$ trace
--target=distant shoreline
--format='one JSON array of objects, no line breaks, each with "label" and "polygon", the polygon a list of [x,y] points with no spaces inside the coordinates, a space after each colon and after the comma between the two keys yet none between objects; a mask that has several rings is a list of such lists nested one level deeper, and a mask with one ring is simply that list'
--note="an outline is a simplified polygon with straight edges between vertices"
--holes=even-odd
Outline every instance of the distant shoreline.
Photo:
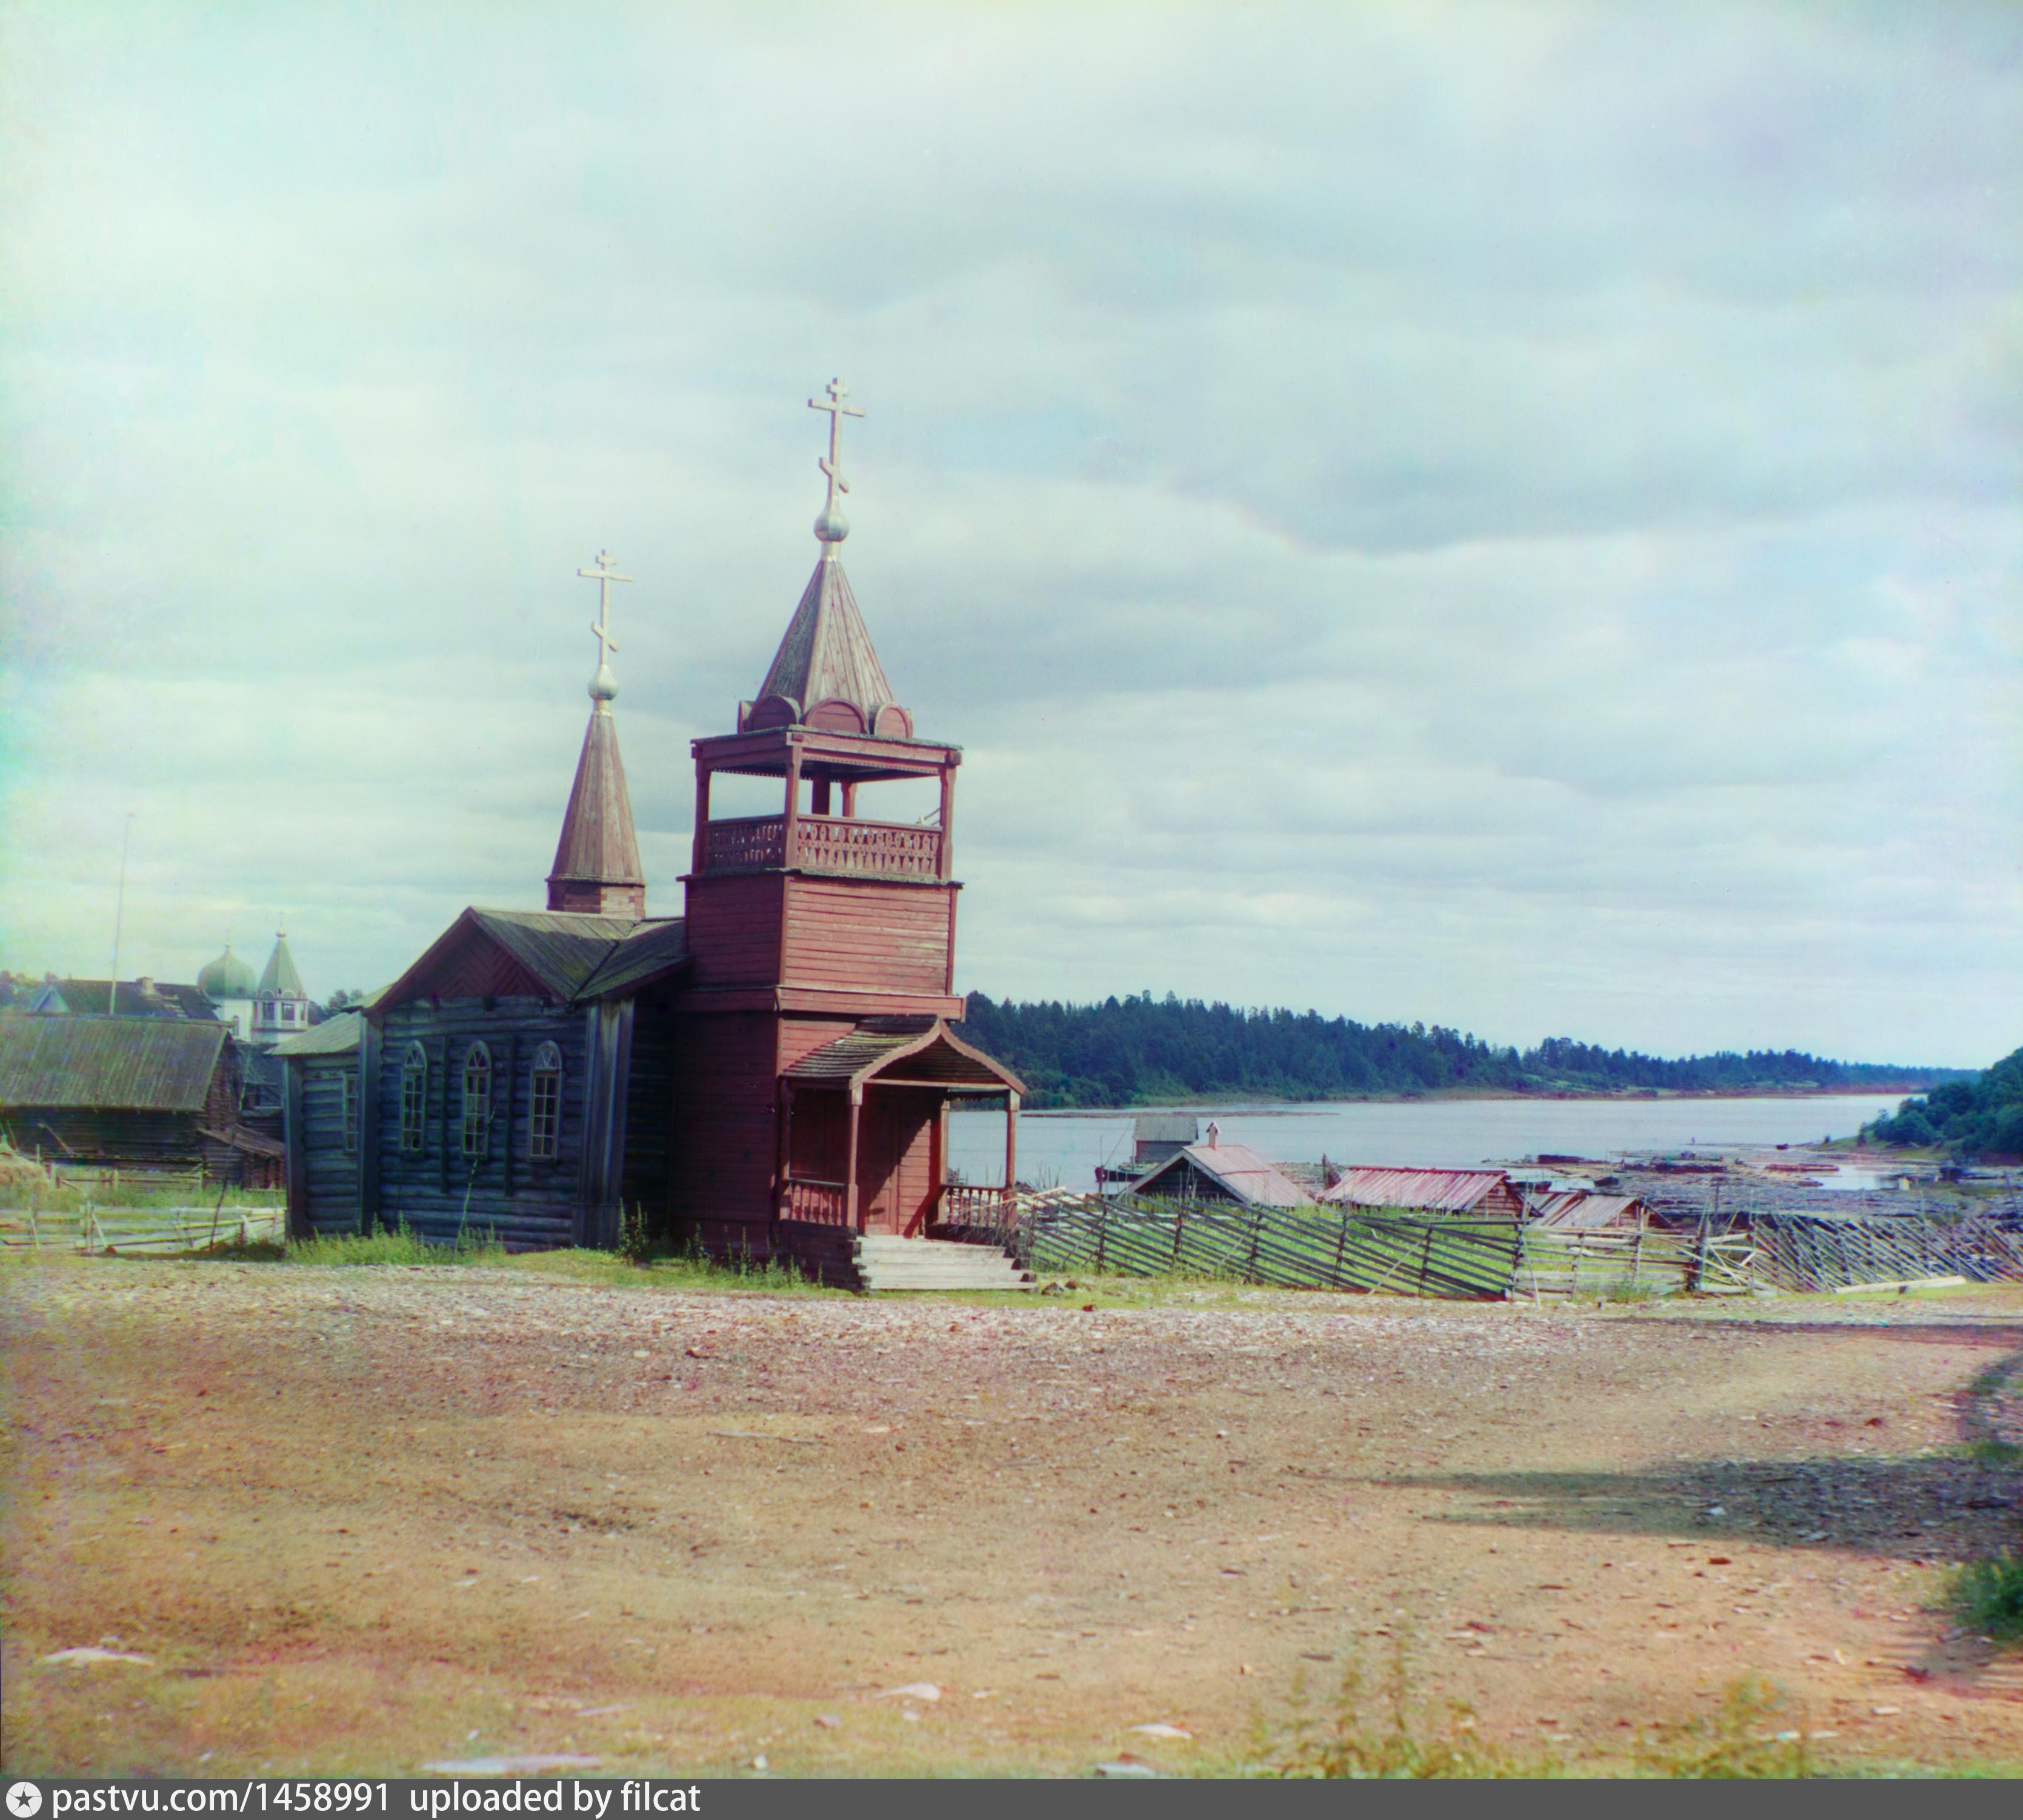
[{"label": "distant shoreline", "polygon": [[1297,1116],[1349,1104],[1495,1101],[1526,1103],[1654,1104],[1669,1102],[1905,1097],[1928,1090],[1928,1083],[1911,1082],[1855,1087],[1676,1089],[1626,1089],[1615,1091],[1573,1089],[1531,1092],[1468,1087],[1363,1093],[1301,1100],[1225,1096],[1194,1097],[1111,1107],[1070,1107],[1022,1109],[1022,1118],[1114,1118],[1161,1111],[1239,1111],[1245,1116]]}]

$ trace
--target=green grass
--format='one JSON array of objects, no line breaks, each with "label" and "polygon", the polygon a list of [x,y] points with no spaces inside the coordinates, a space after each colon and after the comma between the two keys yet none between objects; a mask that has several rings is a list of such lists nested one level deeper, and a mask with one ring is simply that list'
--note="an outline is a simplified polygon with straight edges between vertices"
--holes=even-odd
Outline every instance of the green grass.
[{"label": "green grass", "polygon": [[1951,1603],[1959,1618],[1981,1634],[2005,1644],[2023,1642],[2023,1555],[2009,1553],[1968,1563],[1959,1570],[1948,1589]]},{"label": "green grass", "polygon": [[730,1289],[777,1293],[820,1293],[822,1290],[789,1264],[759,1260],[714,1260],[697,1251],[650,1247],[638,1261],[616,1252],[578,1248],[510,1253],[485,1229],[466,1229],[453,1244],[434,1243],[404,1225],[398,1231],[324,1236],[223,1248],[213,1255],[227,1262],[334,1267],[486,1268],[526,1276],[618,1287]]}]

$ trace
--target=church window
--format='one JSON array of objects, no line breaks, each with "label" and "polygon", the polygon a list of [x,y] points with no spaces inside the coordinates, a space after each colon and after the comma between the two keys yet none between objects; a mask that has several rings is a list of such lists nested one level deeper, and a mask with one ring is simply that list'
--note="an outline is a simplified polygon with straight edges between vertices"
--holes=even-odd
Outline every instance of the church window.
[{"label": "church window", "polygon": [[462,1089],[462,1150],[466,1157],[481,1158],[488,1152],[491,1108],[492,1062],[488,1052],[482,1043],[474,1043],[465,1055]]},{"label": "church window", "polygon": [[532,1071],[529,1126],[529,1156],[536,1160],[553,1160],[558,1155],[561,1119],[562,1060],[559,1048],[553,1042],[543,1042],[536,1051]]},{"label": "church window", "polygon": [[400,1126],[400,1148],[404,1152],[419,1153],[423,1148],[427,1064],[426,1053],[419,1042],[411,1043],[404,1055],[401,1071]]},{"label": "church window", "polygon": [[359,1130],[357,1082],[355,1077],[348,1073],[339,1077],[342,1142],[343,1154],[354,1156],[358,1151]]}]

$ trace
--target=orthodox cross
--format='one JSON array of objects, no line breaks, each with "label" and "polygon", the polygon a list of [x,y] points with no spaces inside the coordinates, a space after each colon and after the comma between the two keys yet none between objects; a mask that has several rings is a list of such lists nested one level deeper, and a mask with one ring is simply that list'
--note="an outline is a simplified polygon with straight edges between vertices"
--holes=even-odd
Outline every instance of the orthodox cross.
[{"label": "orthodox cross", "polygon": [[866,414],[863,409],[843,402],[848,395],[847,387],[839,378],[832,379],[826,389],[829,402],[811,399],[808,401],[809,408],[831,414],[828,457],[818,461],[818,466],[829,482],[829,507],[833,508],[837,492],[848,493],[848,484],[837,473],[838,440],[841,417],[847,416],[862,418]]},{"label": "orthodox cross", "polygon": [[619,572],[613,566],[609,550],[601,551],[595,568],[580,568],[577,573],[580,577],[598,580],[600,585],[600,618],[590,627],[600,644],[599,671],[607,668],[609,657],[617,648],[608,630],[609,587],[613,581],[629,582],[635,578]]}]

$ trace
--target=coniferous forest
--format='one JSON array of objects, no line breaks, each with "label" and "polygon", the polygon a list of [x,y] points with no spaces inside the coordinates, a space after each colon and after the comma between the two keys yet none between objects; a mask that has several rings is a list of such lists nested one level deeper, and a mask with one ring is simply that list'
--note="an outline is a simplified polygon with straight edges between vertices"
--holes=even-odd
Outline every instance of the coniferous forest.
[{"label": "coniferous forest", "polygon": [[1919,1097],[1907,1100],[1894,1115],[1877,1120],[1864,1130],[1868,1139],[1886,1144],[1944,1148],[1959,1155],[2023,1155],[2023,1049],[2019,1049],[1977,1075],[1947,1081]]},{"label": "coniferous forest", "polygon": [[1310,1100],[1461,1089],[1518,1093],[1909,1089],[1961,1078],[1967,1071],[1841,1063],[1797,1052],[1728,1052],[1671,1060],[1553,1038],[1523,1052],[1436,1025],[1369,1024],[1286,1009],[1249,1009],[1145,994],[1088,1005],[1000,1002],[974,992],[960,1033],[1016,1070],[1028,1084],[1030,1108],[1113,1107],[1209,1099]]}]

